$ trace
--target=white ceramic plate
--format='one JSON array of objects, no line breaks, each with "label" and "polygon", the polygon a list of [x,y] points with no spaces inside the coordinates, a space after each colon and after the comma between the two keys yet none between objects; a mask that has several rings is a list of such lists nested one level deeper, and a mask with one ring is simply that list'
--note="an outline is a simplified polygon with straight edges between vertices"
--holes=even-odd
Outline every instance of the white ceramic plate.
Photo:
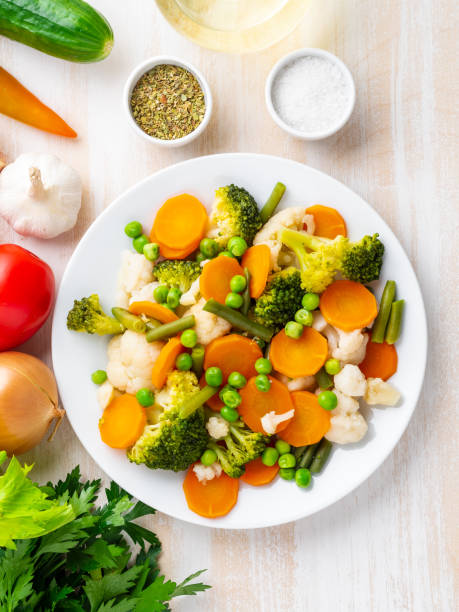
[{"label": "white ceramic plate", "polygon": [[[344,185],[324,174],[302,164],[276,157],[251,154],[223,154],[189,160],[162,170],[139,183],[122,195],[99,216],[82,239],[69,262],[60,287],[54,315],[52,340],[53,362],[63,404],[74,430],[89,453],[107,474],[137,498],[169,515],[192,523],[222,528],[254,528],[280,524],[308,516],[332,504],[356,488],[382,464],[402,435],[415,408],[422,384],[426,360],[427,338],[425,313],[420,289],[411,265],[400,244],[388,226],[370,206]],[[398,343],[399,369],[391,381],[402,393],[401,406],[390,408],[373,408],[368,415],[369,431],[362,442],[344,447],[336,446],[324,472],[305,491],[279,478],[266,487],[257,488],[241,483],[238,504],[227,516],[214,520],[202,518],[188,510],[182,489],[183,473],[156,471],[130,463],[123,452],[111,449],[100,441],[98,425],[101,412],[96,400],[96,389],[89,376],[96,369],[105,368],[107,339],[67,331],[66,316],[75,299],[97,292],[106,311],[113,304],[121,251],[132,246],[123,231],[125,224],[134,219],[140,220],[146,229],[150,227],[158,207],[170,196],[184,192],[192,193],[210,208],[215,188],[231,183],[245,186],[260,204],[265,200],[278,179],[288,186],[281,207],[318,203],[336,207],[345,218],[350,238],[378,232],[386,247],[382,277],[377,290],[379,298],[385,279],[397,280],[400,296],[407,300],[402,337]]]}]

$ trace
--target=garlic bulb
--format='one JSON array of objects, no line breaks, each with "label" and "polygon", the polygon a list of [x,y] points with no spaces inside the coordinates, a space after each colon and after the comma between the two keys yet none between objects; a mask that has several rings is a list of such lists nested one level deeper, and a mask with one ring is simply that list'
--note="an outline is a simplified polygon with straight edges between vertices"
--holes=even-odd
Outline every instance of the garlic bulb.
[{"label": "garlic bulb", "polygon": [[0,214],[12,227],[19,234],[45,239],[53,238],[74,227],[81,206],[82,186],[80,177],[74,169],[52,154],[27,153],[19,156],[16,161],[6,166],[0,174]]}]

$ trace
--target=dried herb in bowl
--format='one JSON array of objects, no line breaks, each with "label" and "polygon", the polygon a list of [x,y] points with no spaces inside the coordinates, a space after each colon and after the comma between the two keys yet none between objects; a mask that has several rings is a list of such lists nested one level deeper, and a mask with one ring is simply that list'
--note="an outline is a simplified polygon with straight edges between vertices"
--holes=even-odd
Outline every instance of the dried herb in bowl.
[{"label": "dried herb in bowl", "polygon": [[179,66],[168,64],[161,64],[148,71],[139,79],[132,92],[130,102],[131,111],[134,119],[141,129],[150,136],[164,140],[173,140],[181,138],[193,132],[203,120],[206,106],[203,90],[195,76],[189,71]]}]

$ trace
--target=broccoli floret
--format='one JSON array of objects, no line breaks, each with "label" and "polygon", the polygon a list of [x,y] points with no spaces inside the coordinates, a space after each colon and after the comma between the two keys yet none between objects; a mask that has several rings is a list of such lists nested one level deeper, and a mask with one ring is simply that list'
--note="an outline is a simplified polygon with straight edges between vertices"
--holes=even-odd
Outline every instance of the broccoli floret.
[{"label": "broccoli floret", "polygon": [[229,476],[233,478],[238,478],[244,474],[245,468],[243,464],[241,465],[237,464],[234,459],[229,450],[223,446],[218,444],[211,440],[208,444],[208,448],[212,450],[216,453],[218,461],[220,464],[224,472]]},{"label": "broccoli floret", "polygon": [[176,471],[186,470],[193,462],[197,461],[207,446],[209,435],[205,426],[205,415],[202,407],[186,418],[180,418],[179,409],[184,400],[191,395],[199,392],[200,388],[195,374],[188,371],[173,371],[168,378],[166,389],[157,395],[157,400],[162,402],[166,406],[159,419],[159,423],[146,426],[142,435],[132,448],[128,450],[127,455],[130,461],[140,464],[143,463],[151,469],[162,469]]},{"label": "broccoli floret", "polygon": [[201,267],[199,263],[195,261],[183,260],[164,260],[155,265],[153,269],[153,273],[158,281],[166,285],[179,288],[182,293],[186,292],[190,289],[191,285],[199,276],[201,272]]},{"label": "broccoli floret", "polygon": [[230,476],[236,478],[241,476],[245,470],[244,465],[260,456],[263,452],[268,441],[267,437],[261,433],[251,431],[241,422],[229,423],[229,432],[223,439],[226,445],[226,448],[213,441],[209,442],[208,447],[215,451],[223,470]]},{"label": "broccoli floret", "polygon": [[243,188],[234,185],[230,185],[216,189],[216,195],[210,219],[211,226],[214,226],[213,230],[209,233],[217,242],[220,246],[225,247],[229,239],[234,236],[239,236],[245,239],[248,244],[251,244],[255,235],[260,228],[262,223],[258,207],[256,202],[249,192]]},{"label": "broccoli floret", "polygon": [[75,300],[72,309],[68,312],[67,319],[67,325],[68,329],[80,332],[85,332],[91,334],[95,333],[99,335],[116,334],[122,333],[125,328],[119,321],[105,314],[100,305],[98,294],[94,294],[88,297],[84,297],[79,300]]},{"label": "broccoli floret", "polygon": [[288,321],[293,320],[296,311],[301,308],[301,303],[304,292],[301,285],[301,274],[296,268],[290,267],[272,275],[266,287],[264,292],[256,301],[252,313],[253,318],[259,323],[277,332],[285,326]]},{"label": "broccoli floret", "polygon": [[349,247],[344,254],[340,269],[342,273],[347,279],[363,283],[367,283],[379,279],[381,269],[383,261],[384,249],[384,245],[379,239],[379,235],[375,234],[372,236],[366,236],[356,243],[349,243]]}]

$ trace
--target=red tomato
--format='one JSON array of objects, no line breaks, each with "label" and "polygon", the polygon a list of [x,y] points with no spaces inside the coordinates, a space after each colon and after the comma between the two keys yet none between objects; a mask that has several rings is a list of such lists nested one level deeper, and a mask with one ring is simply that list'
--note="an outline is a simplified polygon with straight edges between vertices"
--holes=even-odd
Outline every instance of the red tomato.
[{"label": "red tomato", "polygon": [[29,251],[17,245],[11,244],[1,244],[0,249],[0,351],[8,350],[20,344],[28,339],[44,324],[50,313],[53,304],[55,290],[53,273],[50,267],[42,260]]}]

